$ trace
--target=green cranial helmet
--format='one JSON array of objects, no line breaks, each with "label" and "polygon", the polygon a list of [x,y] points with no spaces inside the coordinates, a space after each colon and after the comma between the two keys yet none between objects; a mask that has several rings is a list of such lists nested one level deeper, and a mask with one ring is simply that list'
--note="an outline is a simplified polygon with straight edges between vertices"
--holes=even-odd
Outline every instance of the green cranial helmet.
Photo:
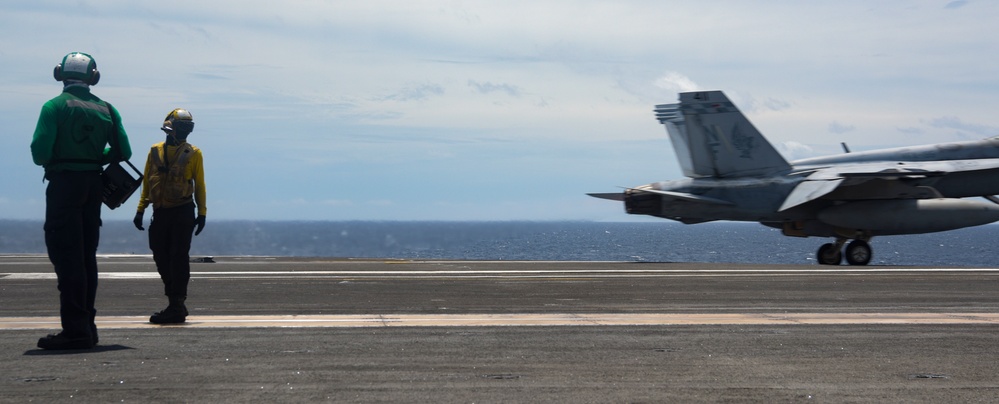
[{"label": "green cranial helmet", "polygon": [[73,52],[66,55],[53,71],[54,78],[58,81],[75,80],[91,85],[96,85],[100,78],[100,74],[97,68],[96,61],[88,54],[80,52]]}]

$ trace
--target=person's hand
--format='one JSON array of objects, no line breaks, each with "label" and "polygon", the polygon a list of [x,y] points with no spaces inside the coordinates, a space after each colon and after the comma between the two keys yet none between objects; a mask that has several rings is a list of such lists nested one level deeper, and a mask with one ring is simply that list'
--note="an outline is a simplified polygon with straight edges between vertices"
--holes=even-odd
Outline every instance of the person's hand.
[{"label": "person's hand", "polygon": [[195,237],[201,233],[205,226],[206,221],[206,217],[203,215],[198,215],[195,221],[196,229],[194,233]]},{"label": "person's hand", "polygon": [[144,230],[143,223],[143,212],[137,212],[133,220],[133,223],[137,229],[141,231]]}]

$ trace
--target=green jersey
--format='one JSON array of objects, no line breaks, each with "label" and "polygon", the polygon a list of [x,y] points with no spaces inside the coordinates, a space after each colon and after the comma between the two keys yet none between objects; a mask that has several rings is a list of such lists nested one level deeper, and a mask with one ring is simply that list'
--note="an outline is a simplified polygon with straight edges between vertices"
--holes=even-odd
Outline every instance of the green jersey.
[{"label": "green jersey", "polygon": [[[48,101],[43,105],[30,147],[34,163],[44,167],[46,172],[73,171],[100,171],[104,165],[110,162],[110,148],[106,148],[112,134],[118,134],[117,142],[122,159],[129,159],[132,153],[125,130],[122,126],[118,111],[90,92],[88,87],[81,85],[68,85],[60,95]],[[112,128],[111,114],[114,114],[117,128]]]}]

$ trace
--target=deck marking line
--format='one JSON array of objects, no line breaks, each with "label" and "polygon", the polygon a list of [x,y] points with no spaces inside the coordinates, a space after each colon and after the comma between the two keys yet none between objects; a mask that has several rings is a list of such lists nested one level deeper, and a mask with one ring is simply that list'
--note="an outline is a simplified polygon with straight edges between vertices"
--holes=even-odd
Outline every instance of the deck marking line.
[{"label": "deck marking line", "polygon": [[[695,325],[898,325],[965,324],[999,325],[999,313],[726,313],[704,314],[660,313],[514,313],[510,314],[381,314],[317,315],[234,315],[188,316],[188,323],[168,327],[201,328],[309,328],[376,327],[465,327],[488,326],[586,326]],[[0,317],[0,330],[60,329],[59,317]],[[164,327],[149,323],[147,316],[99,316],[96,321],[99,329],[135,329]]]},{"label": "deck marking line", "polygon": [[[999,273],[998,268],[937,268],[893,269],[838,269],[834,270],[812,269],[759,269],[747,270],[713,269],[708,270],[686,269],[589,270],[585,269],[541,270],[421,270],[375,271],[342,270],[312,271],[192,271],[191,276],[197,278],[277,278],[342,277],[411,277],[415,278],[444,277],[463,277],[467,278],[480,277],[553,277],[578,276],[594,278],[601,277],[645,276],[742,276],[817,275],[837,274],[843,275],[902,274],[921,274],[939,272],[984,273]],[[100,279],[159,279],[158,273],[150,271],[143,272],[103,272],[99,274]],[[54,272],[29,272],[27,273],[0,273],[0,279],[9,280],[25,280],[56,279]]]}]

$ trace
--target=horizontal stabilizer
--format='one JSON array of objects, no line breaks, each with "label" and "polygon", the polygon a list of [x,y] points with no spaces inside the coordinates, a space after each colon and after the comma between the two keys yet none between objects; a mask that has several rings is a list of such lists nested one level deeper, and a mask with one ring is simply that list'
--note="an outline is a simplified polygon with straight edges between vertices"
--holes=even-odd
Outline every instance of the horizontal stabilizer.
[{"label": "horizontal stabilizer", "polygon": [[630,192],[649,193],[656,194],[686,201],[722,205],[735,205],[731,202],[715,198],[713,198],[694,194],[659,190],[645,189],[627,188]]},{"label": "horizontal stabilizer", "polygon": [[588,193],[587,195],[597,198],[604,199],[619,201],[624,201],[625,195],[624,193]]}]

